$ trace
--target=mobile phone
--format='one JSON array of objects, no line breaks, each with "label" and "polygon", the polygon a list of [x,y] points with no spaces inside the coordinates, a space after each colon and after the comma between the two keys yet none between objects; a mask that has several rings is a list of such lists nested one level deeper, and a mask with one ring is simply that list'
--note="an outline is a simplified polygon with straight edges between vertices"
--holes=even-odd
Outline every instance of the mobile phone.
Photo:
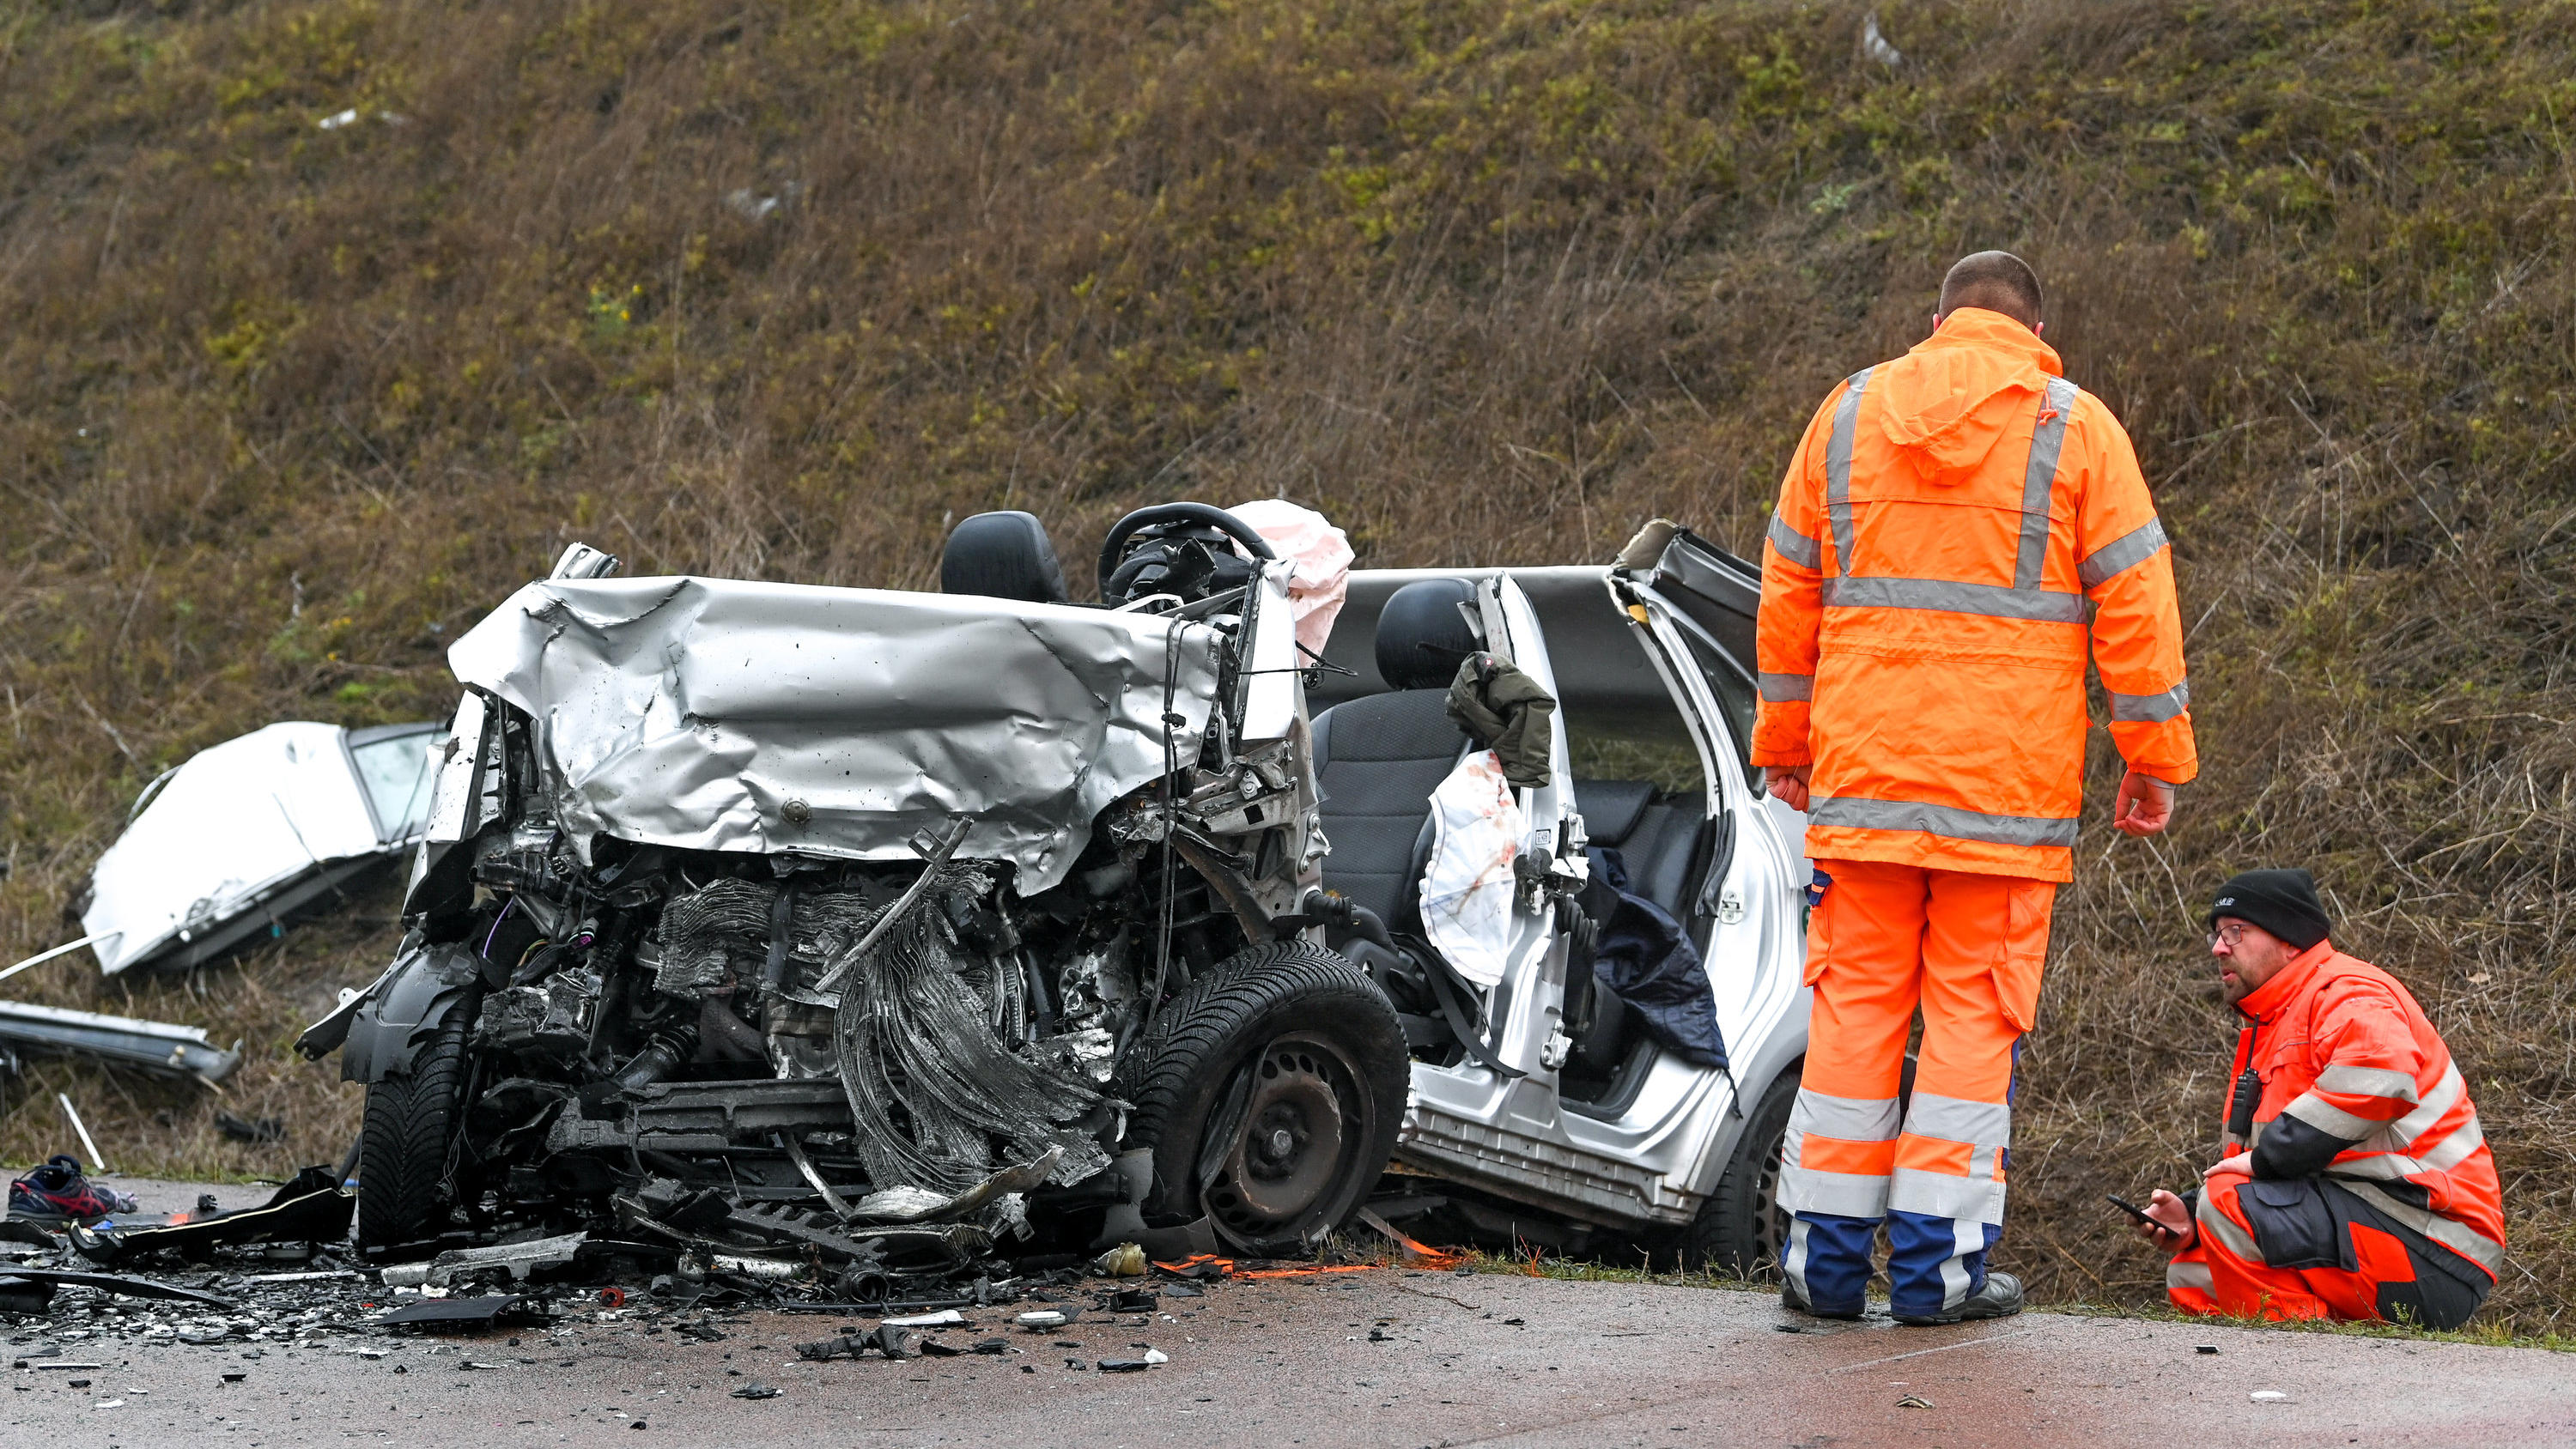
[{"label": "mobile phone", "polygon": [[2114,1194],[2105,1193],[2105,1200],[2126,1213],[2142,1225],[2161,1231],[2172,1231],[2152,1217],[2142,1208]]}]

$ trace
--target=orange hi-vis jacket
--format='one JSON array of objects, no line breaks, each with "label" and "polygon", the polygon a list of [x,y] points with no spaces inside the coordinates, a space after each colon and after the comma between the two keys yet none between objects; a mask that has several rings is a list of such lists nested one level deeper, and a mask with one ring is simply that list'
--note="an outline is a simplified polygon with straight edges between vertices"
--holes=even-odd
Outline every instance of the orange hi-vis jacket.
[{"label": "orange hi-vis jacket", "polygon": [[1811,766],[1807,854],[2058,881],[2070,880],[2088,716],[2084,685],[2088,641],[2110,701],[2112,738],[2132,769],[2175,785],[2197,774],[2170,550],[2127,436],[2107,406],[2062,377],[2059,357],[2029,329],[1997,312],[1961,307],[1907,356],[1856,373],[1821,406],[1791,462],[1768,534],[1757,641],[1760,697],[1751,761],[1767,767]]},{"label": "orange hi-vis jacket", "polygon": [[[2255,1023],[2241,1034],[2232,1081],[2250,1069],[2260,1079],[2260,1096],[2247,1114],[2232,1101],[2227,1152],[2252,1147],[2252,1176],[2258,1180],[2325,1176],[2393,1219],[2496,1274],[2506,1247],[2499,1176],[2462,1074],[2410,992],[2387,973],[2320,941],[2242,999],[2237,1008]],[[2212,1210],[2204,1205],[2199,1214],[2206,1227]]]}]

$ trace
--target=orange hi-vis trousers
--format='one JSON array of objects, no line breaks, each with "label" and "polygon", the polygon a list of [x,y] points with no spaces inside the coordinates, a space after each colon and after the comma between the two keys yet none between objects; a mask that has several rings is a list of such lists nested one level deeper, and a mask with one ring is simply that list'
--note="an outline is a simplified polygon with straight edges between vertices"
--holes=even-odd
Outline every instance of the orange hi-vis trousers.
[{"label": "orange hi-vis trousers", "polygon": [[[1808,1055],[1784,1150],[1781,1202],[1793,1219],[1783,1268],[1819,1312],[1857,1312],[1864,1303],[1871,1240],[1883,1222],[1890,1234],[1893,1310],[1928,1315],[1950,1310],[1983,1284],[1985,1255],[2001,1235],[2015,1046],[2033,1021],[2055,890],[2053,882],[1870,861],[1818,860],[1830,882],[1810,917],[1806,981],[1814,988]],[[1910,1028],[1919,1005],[1924,1028],[1910,1102],[1900,1114],[1899,1091]]]}]

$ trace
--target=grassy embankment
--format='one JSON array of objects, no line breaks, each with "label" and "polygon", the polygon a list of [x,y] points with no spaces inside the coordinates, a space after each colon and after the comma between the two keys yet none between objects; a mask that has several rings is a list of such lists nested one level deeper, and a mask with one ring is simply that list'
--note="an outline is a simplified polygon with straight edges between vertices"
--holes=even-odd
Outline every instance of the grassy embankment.
[{"label": "grassy embankment", "polygon": [[[1071,559],[1134,503],[1283,493],[1327,509],[1375,564],[1599,559],[1656,512],[1753,550],[1787,447],[1826,385],[1918,337],[1945,262],[1988,244],[2029,255],[2055,288],[2049,338],[2131,427],[2177,546],[2205,771],[2170,838],[2144,846],[2091,826],[2026,1071],[2009,1261],[2049,1298],[2151,1303],[2161,1271],[2097,1200],[2178,1180],[2209,1151],[2229,1028],[2194,979],[2198,903],[2229,868],[2304,861],[2329,884],[2347,944],[2409,980],[2458,1049],[2504,1167],[2516,1241],[2496,1321],[2549,1331],[2575,1286],[2576,972],[2569,968],[2572,527],[2571,12],[2565,5],[1882,4],[1900,67],[1858,57],[1859,5],[1243,0],[1237,3],[418,4],[312,4],[21,6],[0,21],[0,841],[0,953],[63,939],[58,912],[145,779],[193,750],[279,717],[369,723],[443,711],[442,644],[576,536],[625,554],[631,568],[918,586],[952,514],[1022,505],[1048,518]],[[291,1121],[285,1150],[224,1145],[192,1094],[47,1063],[12,1087],[0,1158],[22,1162],[67,1140],[38,1091],[72,1090],[121,1164],[169,1172],[261,1172],[337,1156],[356,1119],[352,1096],[284,1051],[296,1023],[373,970],[389,942],[386,901],[198,979],[102,989],[70,963],[20,978],[34,997],[202,1022],[251,1053],[231,1105]]]}]

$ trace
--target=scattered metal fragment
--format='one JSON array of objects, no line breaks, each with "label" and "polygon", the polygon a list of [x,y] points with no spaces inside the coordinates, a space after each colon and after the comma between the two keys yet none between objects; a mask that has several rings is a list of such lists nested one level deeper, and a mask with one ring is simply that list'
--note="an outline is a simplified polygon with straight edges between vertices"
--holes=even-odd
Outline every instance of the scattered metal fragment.
[{"label": "scattered metal fragment", "polygon": [[488,1295],[471,1298],[434,1298],[404,1305],[377,1315],[371,1322],[379,1326],[420,1328],[430,1330],[489,1325],[505,1316],[528,1313],[532,1307],[530,1300],[520,1295]]},{"label": "scattered metal fragment", "polygon": [[1935,1407],[1932,1402],[1909,1392],[1897,1401],[1895,1407],[1910,1409],[1931,1409]]},{"label": "scattered metal fragment", "polygon": [[778,1397],[782,1391],[777,1388],[755,1380],[731,1391],[731,1397],[749,1400],[763,1400]]},{"label": "scattered metal fragment", "polygon": [[122,1296],[184,1302],[228,1310],[239,1308],[237,1302],[206,1292],[131,1276],[12,1266],[0,1269],[0,1292],[6,1292],[13,1280],[55,1286],[76,1286],[93,1288]]},{"label": "scattered metal fragment", "polygon": [[444,1251],[427,1262],[387,1266],[381,1273],[386,1287],[448,1287],[459,1274],[490,1270],[506,1270],[514,1281],[524,1282],[535,1269],[569,1264],[589,1237],[585,1230],[571,1234],[486,1247]]}]

